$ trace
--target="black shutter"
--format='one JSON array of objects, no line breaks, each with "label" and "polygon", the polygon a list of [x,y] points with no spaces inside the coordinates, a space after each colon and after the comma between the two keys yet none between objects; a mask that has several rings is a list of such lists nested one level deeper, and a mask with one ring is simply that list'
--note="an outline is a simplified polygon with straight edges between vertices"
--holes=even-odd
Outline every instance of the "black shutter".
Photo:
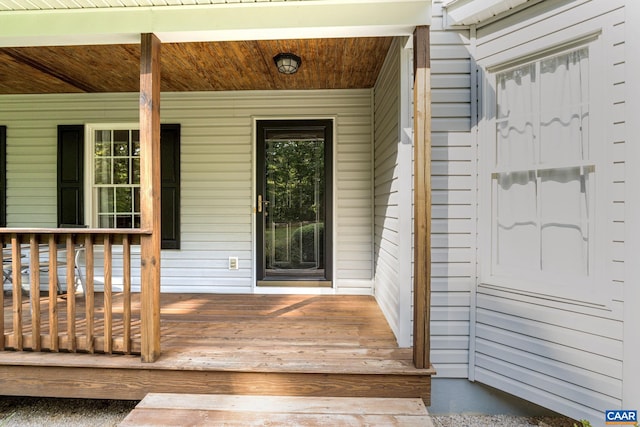
[{"label": "black shutter", "polygon": [[6,158],[6,126],[0,126],[0,227],[6,227]]},{"label": "black shutter", "polygon": [[84,225],[84,125],[59,125],[58,131],[57,175],[58,203],[58,227],[62,224],[69,225]]},{"label": "black shutter", "polygon": [[161,249],[180,249],[180,124],[161,124]]}]

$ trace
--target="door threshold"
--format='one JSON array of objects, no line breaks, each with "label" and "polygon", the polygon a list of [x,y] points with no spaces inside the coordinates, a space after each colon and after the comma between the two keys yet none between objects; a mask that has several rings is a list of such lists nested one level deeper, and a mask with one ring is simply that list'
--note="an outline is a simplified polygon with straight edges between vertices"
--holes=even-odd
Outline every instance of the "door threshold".
[{"label": "door threshold", "polygon": [[332,281],[328,280],[257,280],[257,286],[264,287],[313,287],[332,288]]}]

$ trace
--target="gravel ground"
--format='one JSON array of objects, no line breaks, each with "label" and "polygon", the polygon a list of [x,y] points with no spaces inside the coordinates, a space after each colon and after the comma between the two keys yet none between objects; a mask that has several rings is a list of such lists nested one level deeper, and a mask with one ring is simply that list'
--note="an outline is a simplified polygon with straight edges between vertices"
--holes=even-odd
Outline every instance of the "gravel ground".
[{"label": "gravel ground", "polygon": [[94,400],[80,399],[37,398],[23,397],[0,397],[0,427],[18,426],[49,427],[106,427],[117,426],[136,405],[137,401]]},{"label": "gravel ground", "polygon": [[580,424],[573,420],[565,417],[523,417],[508,415],[494,415],[490,416],[468,415],[449,415],[447,416],[432,416],[434,427],[530,427],[534,426],[539,427],[573,427]]},{"label": "gravel ground", "polygon": [[[83,399],[34,398],[26,397],[6,397],[0,396],[0,427],[22,427],[26,426],[41,427],[106,427],[117,426],[136,405],[136,401],[93,400]],[[451,415],[443,416],[432,416],[434,427],[574,427],[575,421],[561,417],[520,417],[505,415],[484,416],[470,415]]]}]

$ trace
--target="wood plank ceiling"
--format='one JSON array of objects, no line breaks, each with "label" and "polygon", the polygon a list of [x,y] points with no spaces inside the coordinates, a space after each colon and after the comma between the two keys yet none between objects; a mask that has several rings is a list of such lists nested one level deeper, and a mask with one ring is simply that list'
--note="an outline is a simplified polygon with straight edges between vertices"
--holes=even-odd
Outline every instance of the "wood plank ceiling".
[{"label": "wood plank ceiling", "polygon": [[[389,37],[375,38],[346,38],[180,43],[162,44],[161,63],[162,91],[278,90],[283,89],[336,89],[369,88],[374,85],[391,42]],[[90,45],[82,46],[0,48],[0,94],[72,93],[83,92],[135,92],[139,90],[140,45]],[[277,73],[272,57],[281,52],[293,52],[302,58],[302,66],[296,74],[287,76]]]}]

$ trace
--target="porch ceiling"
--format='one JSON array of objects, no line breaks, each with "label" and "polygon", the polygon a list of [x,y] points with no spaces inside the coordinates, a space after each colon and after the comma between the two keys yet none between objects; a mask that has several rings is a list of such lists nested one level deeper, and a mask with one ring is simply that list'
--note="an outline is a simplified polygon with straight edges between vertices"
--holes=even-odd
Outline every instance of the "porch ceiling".
[{"label": "porch ceiling", "polygon": [[[347,38],[273,40],[171,43],[162,44],[161,61],[162,91],[276,90],[281,89],[337,89],[370,88],[375,82],[391,42],[392,37],[355,37]],[[72,93],[81,92],[135,92],[139,90],[140,46],[136,44],[112,44],[107,45],[12,47],[0,47],[0,94]],[[302,66],[296,74],[287,76],[277,73],[272,57],[281,52],[293,52],[302,58]]]}]

